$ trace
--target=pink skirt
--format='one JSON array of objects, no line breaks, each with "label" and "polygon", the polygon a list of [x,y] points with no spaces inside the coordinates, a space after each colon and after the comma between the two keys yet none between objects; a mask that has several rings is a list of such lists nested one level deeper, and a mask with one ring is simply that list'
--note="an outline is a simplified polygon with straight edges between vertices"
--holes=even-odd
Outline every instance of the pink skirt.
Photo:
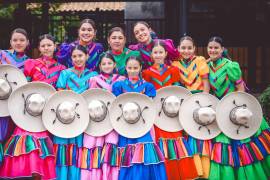
[{"label": "pink skirt", "polygon": [[53,151],[53,144],[51,140],[47,131],[38,133],[34,133],[26,131],[17,127],[16,128],[13,135],[9,139],[6,144],[4,148],[4,158],[3,163],[0,169],[0,178],[13,178],[32,177],[34,173],[40,175],[42,179],[56,179],[55,164],[55,159]]},{"label": "pink skirt", "polygon": [[104,136],[100,137],[94,137],[87,134],[84,134],[83,151],[81,166],[82,169],[81,174],[81,179],[85,179],[106,180],[117,180],[119,171],[118,162],[117,144],[118,142],[118,134],[114,131],[113,131],[108,134]]}]

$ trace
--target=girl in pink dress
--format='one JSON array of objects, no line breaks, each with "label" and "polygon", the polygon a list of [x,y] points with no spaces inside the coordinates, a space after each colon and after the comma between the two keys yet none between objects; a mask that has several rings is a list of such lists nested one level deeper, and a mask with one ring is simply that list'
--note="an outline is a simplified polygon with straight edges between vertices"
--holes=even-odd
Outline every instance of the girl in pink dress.
[{"label": "girl in pink dress", "polygon": [[[101,180],[101,179],[106,180],[118,180],[118,173],[119,169],[117,166],[117,153],[118,134],[113,130],[108,134],[101,137],[97,137],[91,136],[85,133],[84,135],[83,146],[84,146],[83,153],[89,153],[94,155],[80,164],[82,169],[81,178],[82,180],[86,179]],[[116,63],[114,59],[113,55],[107,52],[101,56],[101,60],[98,67],[99,67],[100,73],[99,75],[91,78],[89,82],[89,88],[100,88],[105,89],[112,92],[112,85],[117,81],[126,79],[118,74],[114,74],[114,70],[116,66]]]},{"label": "girl in pink dress", "polygon": [[[56,179],[55,164],[55,158],[53,150],[53,144],[48,132],[49,131],[37,132],[29,132],[16,126],[14,133],[7,142],[4,149],[4,161],[2,166],[0,170],[0,178],[17,178],[34,177],[34,179]],[[40,37],[39,49],[41,53],[41,57],[37,59],[29,59],[25,61],[24,68],[24,73],[29,81],[40,81],[45,82],[54,86],[55,86],[61,71],[66,67],[57,62],[54,58],[54,52],[56,47],[54,39],[51,35],[45,34]]]}]

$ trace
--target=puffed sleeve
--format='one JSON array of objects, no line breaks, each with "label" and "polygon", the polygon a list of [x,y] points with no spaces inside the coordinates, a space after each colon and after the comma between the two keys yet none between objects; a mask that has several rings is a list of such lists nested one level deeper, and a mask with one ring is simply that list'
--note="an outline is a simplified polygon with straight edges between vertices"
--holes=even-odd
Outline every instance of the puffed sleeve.
[{"label": "puffed sleeve", "polygon": [[198,58],[197,69],[198,67],[199,76],[202,78],[208,78],[209,71],[209,67],[206,62],[206,59],[204,57],[200,56],[196,58]]},{"label": "puffed sleeve", "polygon": [[128,47],[130,50],[134,50],[134,51],[139,49],[139,45],[137,44],[133,45],[129,45]]},{"label": "puffed sleeve", "polygon": [[242,79],[241,76],[242,78],[242,73],[238,62],[234,62],[230,61],[228,66],[227,67],[227,72],[229,79],[233,82],[234,82],[238,81]]},{"label": "puffed sleeve", "polygon": [[60,63],[68,67],[68,62],[71,57],[71,53],[72,45],[67,43],[62,43],[58,49],[57,54],[56,52],[56,57],[59,63]]},{"label": "puffed sleeve", "polygon": [[177,49],[178,48],[175,48],[173,41],[171,39],[168,39],[164,40],[164,41],[166,45],[166,50],[168,54],[168,58],[171,62],[172,61],[178,58],[180,55]]},{"label": "puffed sleeve", "polygon": [[123,93],[122,88],[122,81],[118,81],[114,83],[112,87],[112,93],[116,96],[118,96]]},{"label": "puffed sleeve", "polygon": [[68,74],[67,70],[62,70],[64,71],[61,71],[60,75],[57,81],[56,88],[59,89],[66,89],[67,86]]},{"label": "puffed sleeve", "polygon": [[147,83],[145,89],[145,95],[149,96],[150,97],[155,97],[156,95],[156,90],[153,84],[151,83]]},{"label": "puffed sleeve", "polygon": [[28,82],[31,82],[32,80],[33,73],[33,69],[35,66],[35,64],[33,60],[31,59],[29,59],[25,61],[24,68],[24,73],[26,77]]}]

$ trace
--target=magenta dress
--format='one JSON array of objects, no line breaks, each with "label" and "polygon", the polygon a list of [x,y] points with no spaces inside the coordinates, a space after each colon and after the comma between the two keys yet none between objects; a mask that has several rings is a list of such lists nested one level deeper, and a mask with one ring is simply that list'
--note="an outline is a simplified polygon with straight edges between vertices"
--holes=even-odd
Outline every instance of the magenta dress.
[{"label": "magenta dress", "polygon": [[[83,156],[85,157],[81,164],[82,171],[81,176],[82,180],[88,179],[99,180],[117,180],[118,178],[119,167],[117,167],[117,160],[116,156],[118,139],[118,134],[113,130],[108,134],[104,136],[98,137],[94,137],[84,133],[83,147]],[[117,81],[126,79],[125,77],[117,74],[112,74],[110,75],[102,73],[99,75],[91,78],[89,82],[89,88],[100,88],[105,89],[111,92],[112,90],[112,85]],[[90,156],[90,158],[87,157]]]},{"label": "magenta dress", "polygon": [[[14,132],[5,145],[4,152],[4,160],[0,170],[0,178],[15,178],[32,177],[33,173],[40,175],[42,179],[56,179],[55,164],[55,157],[53,149],[53,143],[48,132],[49,131],[39,132],[37,133],[29,132],[18,127],[16,127]],[[56,83],[61,71],[66,68],[65,66],[58,64],[56,60],[49,58],[42,57],[38,59],[29,59],[25,61],[24,72],[29,82],[30,81],[40,81],[48,83],[54,86]]]}]

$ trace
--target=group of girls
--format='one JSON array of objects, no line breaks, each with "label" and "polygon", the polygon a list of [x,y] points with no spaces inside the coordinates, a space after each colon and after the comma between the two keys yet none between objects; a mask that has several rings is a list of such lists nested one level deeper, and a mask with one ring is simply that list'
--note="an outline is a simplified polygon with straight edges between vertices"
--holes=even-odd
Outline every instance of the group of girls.
[{"label": "group of girls", "polygon": [[[85,133],[73,138],[62,138],[50,135],[47,131],[36,133],[26,131],[14,125],[10,117],[0,117],[0,151],[0,178],[44,179],[75,180],[80,179],[84,180],[149,179],[171,180],[190,179],[270,179],[270,136],[269,127],[265,120],[256,134],[250,138],[239,141],[233,140],[222,133],[214,139],[208,140],[200,140],[188,135],[184,130],[177,132],[167,132],[155,126],[146,134],[140,138],[130,139],[117,134],[114,130],[102,137],[94,137]],[[85,18],[81,23],[78,29],[78,40],[72,43],[64,43],[57,48],[54,38],[48,34],[40,36],[39,44],[40,58],[32,59],[26,55],[26,50],[29,44],[28,36],[25,30],[19,28],[12,31],[10,40],[11,50],[0,50],[0,64],[10,64],[22,70],[29,81],[42,81],[52,85],[58,90],[71,90],[79,94],[90,88],[100,88],[108,90],[117,96],[126,92],[133,92],[142,93],[150,97],[155,97],[157,90],[163,87],[172,85],[183,86],[194,93],[203,91],[214,95],[220,99],[229,93],[236,91],[245,91],[245,85],[239,64],[230,60],[227,55],[221,37],[213,37],[209,39],[207,46],[209,59],[195,55],[195,43],[191,37],[185,36],[181,38],[176,49],[172,40],[154,38],[150,26],[145,22],[140,21],[135,24],[133,31],[138,44],[125,47],[126,39],[124,31],[120,27],[115,27],[110,30],[107,37],[109,50],[105,51],[102,45],[94,41],[97,30],[94,21]],[[133,152],[143,153],[143,159],[136,161],[136,155],[127,147],[132,144],[136,144],[135,148]],[[119,148],[124,150],[119,158]],[[184,154],[178,154],[181,150]]]}]

